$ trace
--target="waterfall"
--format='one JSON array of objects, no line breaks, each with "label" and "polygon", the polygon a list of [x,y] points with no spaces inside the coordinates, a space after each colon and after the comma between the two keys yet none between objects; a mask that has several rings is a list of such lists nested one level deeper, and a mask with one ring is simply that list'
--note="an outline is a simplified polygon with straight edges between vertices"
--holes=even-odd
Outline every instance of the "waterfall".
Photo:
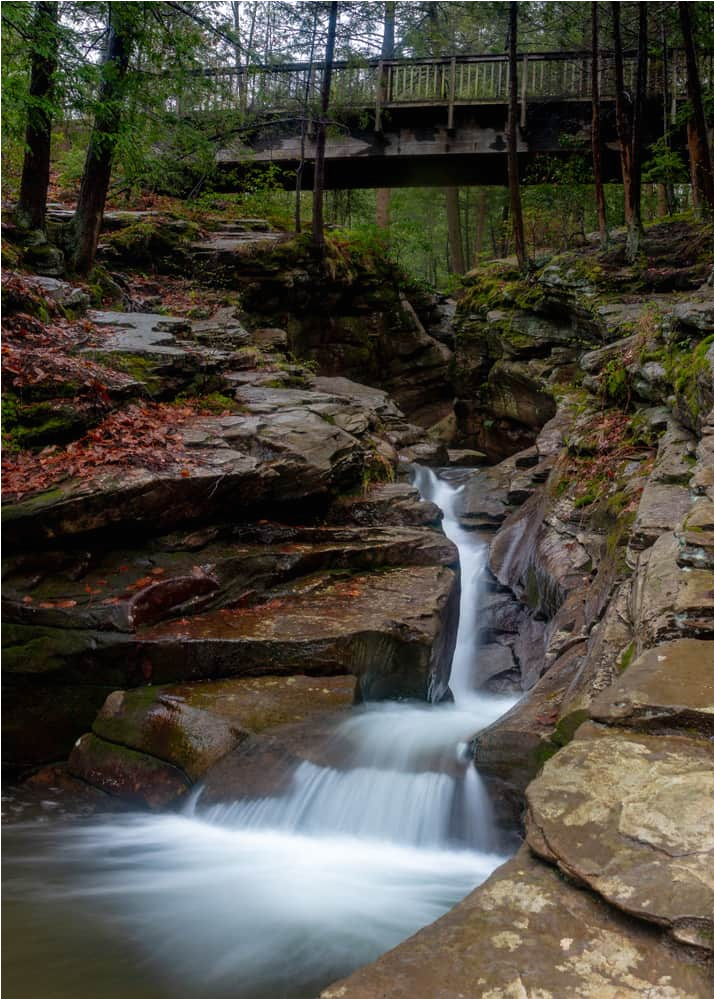
[{"label": "waterfall", "polygon": [[[473,688],[480,581],[486,558],[486,546],[459,525],[456,509],[460,493],[425,468],[416,468],[415,480],[423,495],[443,508],[445,532],[459,548],[462,580],[460,622],[450,681],[456,702],[437,706],[385,703],[354,709],[336,731],[341,751],[331,757],[329,744],[322,756],[335,765],[300,764],[282,795],[203,807],[200,788],[181,814],[104,816],[28,839],[26,828],[13,828],[22,845],[8,892],[16,904],[10,918],[22,927],[34,894],[40,894],[46,916],[42,929],[27,928],[50,976],[67,991],[34,995],[265,997],[314,996],[328,982],[373,959],[449,909],[506,859],[481,779],[465,754],[470,738],[509,708],[514,699],[478,696]],[[89,993],[78,992],[68,958],[67,926],[79,920],[84,961],[89,947],[100,965]],[[37,856],[54,859],[46,883],[37,889]]]}]

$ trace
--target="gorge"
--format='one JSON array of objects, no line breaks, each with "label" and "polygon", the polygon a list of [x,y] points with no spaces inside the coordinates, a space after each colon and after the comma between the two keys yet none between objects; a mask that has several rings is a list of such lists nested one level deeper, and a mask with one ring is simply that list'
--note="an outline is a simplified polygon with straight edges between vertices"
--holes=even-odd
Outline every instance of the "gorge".
[{"label": "gorge", "polygon": [[[42,452],[41,475],[21,490],[19,459],[5,479],[5,762],[17,780],[6,787],[6,974],[16,995],[167,996],[708,996],[712,925],[710,857],[712,696],[712,295],[707,237],[678,222],[652,228],[646,269],[594,251],[556,255],[526,279],[504,260],[467,276],[456,309],[402,284],[388,265],[338,247],[319,276],[300,242],[235,219],[202,238],[173,221],[124,218],[103,245],[117,308],[90,311],[86,290],[53,279],[7,274],[3,284],[16,433]],[[42,353],[52,326],[67,358],[79,360],[105,388],[94,398]],[[158,275],[131,274],[138,225]],[[194,318],[178,291],[189,272],[209,315]]]}]

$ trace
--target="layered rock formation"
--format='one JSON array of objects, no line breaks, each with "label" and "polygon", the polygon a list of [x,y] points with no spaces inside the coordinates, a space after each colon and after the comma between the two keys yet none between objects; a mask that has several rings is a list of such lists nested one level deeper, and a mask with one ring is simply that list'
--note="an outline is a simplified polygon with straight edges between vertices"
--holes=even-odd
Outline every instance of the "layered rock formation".
[{"label": "layered rock formation", "polygon": [[[474,740],[475,762],[502,807],[525,813],[525,847],[450,913],[368,967],[324,991],[324,997],[397,996],[563,997],[568,996],[707,997],[711,993],[712,911],[713,558],[712,295],[708,287],[679,299],[618,297],[568,261],[537,274],[530,301],[524,286],[508,288],[509,308],[477,315],[468,294],[469,352],[480,388],[461,422],[469,443],[512,456],[475,477],[464,495],[463,522],[494,531],[482,629],[489,653],[483,679],[488,687],[519,686],[527,692],[518,705]],[[500,412],[492,427],[480,426],[504,382],[504,355],[519,355],[535,386],[522,406]],[[550,392],[552,416],[536,405],[539,391]],[[560,303],[550,326],[548,316],[556,289]],[[449,963],[435,964],[435,954],[449,955]]]},{"label": "layered rock formation", "polygon": [[[220,757],[263,732],[365,700],[404,697],[438,701],[448,696],[448,673],[456,630],[459,592],[456,550],[438,530],[441,513],[407,485],[392,482],[400,450],[436,451],[384,391],[340,378],[319,377],[286,356],[286,339],[262,327],[250,334],[235,316],[220,310],[212,318],[195,320],[158,313],[88,312],[90,334],[72,352],[107,372],[127,373],[124,395],[108,402],[128,435],[147,425],[158,447],[114,456],[105,449],[104,423],[67,449],[64,465],[51,447],[55,483],[5,501],[5,762],[16,768],[32,767],[70,755],[69,772],[119,797],[158,808],[181,796]],[[208,410],[181,402],[193,398],[197,385],[209,387]],[[143,416],[146,396],[167,402],[148,404],[155,424],[131,423]],[[166,432],[157,425],[175,412],[178,422]]]}]

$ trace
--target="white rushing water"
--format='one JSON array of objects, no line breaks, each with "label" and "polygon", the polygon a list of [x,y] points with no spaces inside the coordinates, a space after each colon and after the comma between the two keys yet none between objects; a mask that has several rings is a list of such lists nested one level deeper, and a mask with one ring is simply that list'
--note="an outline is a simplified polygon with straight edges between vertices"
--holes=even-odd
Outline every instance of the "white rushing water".
[{"label": "white rushing water", "polygon": [[[513,698],[480,696],[472,690],[480,584],[487,548],[459,526],[455,511],[459,493],[426,469],[417,469],[416,481],[422,493],[443,508],[445,532],[459,548],[462,577],[460,624],[452,671],[453,705],[432,706],[385,703],[355,710],[337,731],[342,752],[335,768],[303,763],[295,771],[289,791],[278,797],[203,807],[198,793],[181,815],[114,815],[43,834],[42,842],[26,838],[13,867],[9,896],[18,902],[13,918],[21,929],[25,920],[57,991],[12,993],[16,996],[145,996],[202,997],[315,996],[324,984],[371,960],[439,916],[483,880],[506,858],[481,779],[466,758],[467,741],[511,706]],[[31,900],[37,896],[37,853],[54,860],[40,893],[47,918],[40,933],[32,927]],[[74,940],[67,927],[68,919],[81,926],[82,977],[71,957]],[[94,954],[89,982],[85,973],[88,947]],[[27,964],[22,946],[19,953],[27,982]],[[10,836],[27,837],[20,827]],[[107,958],[97,966],[98,951]]]}]

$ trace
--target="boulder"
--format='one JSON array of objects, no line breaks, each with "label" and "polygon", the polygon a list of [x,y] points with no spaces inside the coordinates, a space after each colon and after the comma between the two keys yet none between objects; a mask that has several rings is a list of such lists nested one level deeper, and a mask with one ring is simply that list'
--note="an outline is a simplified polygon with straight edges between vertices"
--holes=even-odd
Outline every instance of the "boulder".
[{"label": "boulder", "polygon": [[331,710],[347,707],[352,701],[354,679],[347,677],[317,679],[298,674],[287,678],[275,677],[243,678],[192,684],[143,687],[131,690],[113,692],[106,700],[93,723],[93,733],[104,741],[117,745],[117,757],[111,769],[119,773],[122,766],[122,748],[127,747],[171,764],[178,769],[193,783],[203,776],[215,763],[256,734],[301,721]]},{"label": "boulder", "polygon": [[166,531],[184,522],[200,520],[210,514],[216,518],[279,510],[297,502],[306,506],[360,484],[366,455],[359,440],[305,407],[298,406],[267,414],[199,418],[181,432],[190,454],[167,454],[165,465],[157,469],[136,467],[116,473],[109,467],[97,471],[92,479],[62,481],[52,489],[3,506],[3,521],[13,547],[25,548],[62,536],[86,535],[98,531]]},{"label": "boulder", "polygon": [[399,697],[438,701],[446,695],[451,655],[455,639],[458,588],[454,572],[440,565],[386,570],[380,573],[346,575],[316,574],[300,588],[257,605],[197,614],[190,618],[136,631],[135,654],[147,665],[153,683],[227,676],[310,673],[318,676],[352,672],[358,680],[356,696],[360,701]]},{"label": "boulder", "polygon": [[187,794],[191,783],[179,769],[152,756],[109,743],[89,733],[80,738],[75,745],[69,758],[68,767],[70,774],[124,801],[153,809],[161,809]]},{"label": "boulder", "polygon": [[681,639],[661,644],[638,657],[613,684],[599,695],[590,706],[591,717],[601,723],[646,731],[666,732],[683,730],[699,732],[706,736],[713,736],[713,642],[691,639]]},{"label": "boulder", "polygon": [[374,962],[322,991],[323,998],[425,997],[434,998],[472,997],[493,998],[562,997],[707,998],[712,990],[708,972],[685,947],[665,947],[660,930],[628,919],[595,897],[564,880],[553,868],[536,860],[524,846],[514,859],[497,869],[488,880],[438,921],[428,926]]},{"label": "boulder", "polygon": [[660,536],[649,550],[641,554],[637,564],[631,600],[631,613],[634,623],[634,629],[642,648],[648,648],[668,640],[688,637],[710,639],[713,633],[713,585],[711,572],[701,569],[681,568],[678,563],[680,548],[677,534],[670,532]]},{"label": "boulder", "polygon": [[590,722],[580,728],[574,740],[545,765],[539,777],[527,788],[527,841],[532,850],[553,863],[568,876],[587,885],[613,905],[627,913],[668,928],[677,940],[712,948],[713,910],[712,873],[712,754],[708,741],[601,728]]}]

